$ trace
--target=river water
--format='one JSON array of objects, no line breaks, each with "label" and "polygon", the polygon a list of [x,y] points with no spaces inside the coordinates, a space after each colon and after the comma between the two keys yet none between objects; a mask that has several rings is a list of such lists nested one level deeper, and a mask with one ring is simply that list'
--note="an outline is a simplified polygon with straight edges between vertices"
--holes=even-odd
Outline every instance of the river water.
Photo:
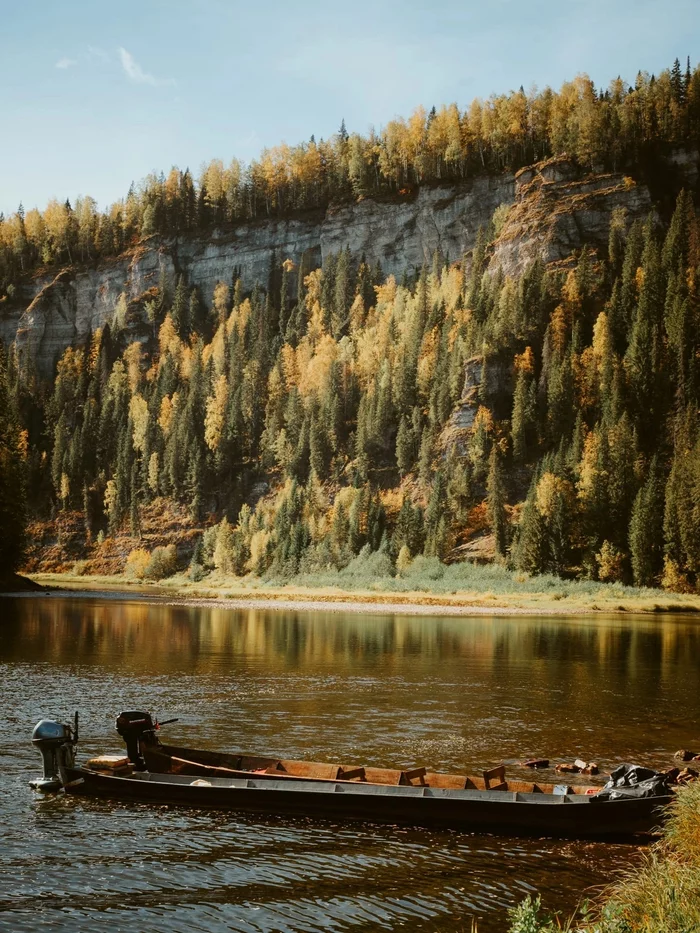
[{"label": "river water", "polygon": [[265,753],[283,757],[474,772],[506,761],[514,763],[534,755],[556,760],[594,759],[606,770],[625,760],[667,768],[676,748],[700,746],[700,624],[684,617],[422,617],[184,607],[134,599],[90,594],[0,599],[0,770],[4,778],[0,806],[0,931],[73,931],[105,924],[108,929],[154,933],[242,931],[468,931],[475,917],[481,933],[507,930],[506,910],[537,889],[549,907],[566,911],[640,856],[636,846],[502,838],[453,832],[255,816],[39,796],[26,783],[41,767],[29,738],[36,720],[81,714],[80,756],[122,750],[113,722],[120,709],[148,708],[161,719],[180,717],[163,735],[174,744]]}]

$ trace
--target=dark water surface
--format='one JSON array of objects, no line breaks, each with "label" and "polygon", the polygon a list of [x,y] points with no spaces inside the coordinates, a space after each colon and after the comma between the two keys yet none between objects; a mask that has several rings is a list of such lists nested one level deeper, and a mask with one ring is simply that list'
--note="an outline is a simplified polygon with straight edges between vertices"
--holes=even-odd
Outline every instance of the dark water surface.
[{"label": "dark water surface", "polygon": [[572,910],[584,892],[609,880],[617,868],[638,856],[635,847],[547,840],[520,840],[447,832],[207,812],[39,796],[26,783],[41,769],[29,735],[41,717],[66,719],[78,708],[82,718],[80,756],[121,750],[113,719],[122,708],[148,708],[161,718],[181,717],[165,734],[174,744],[245,750],[288,757],[470,772],[535,755],[557,760],[596,759],[605,770],[624,760],[666,767],[675,749],[700,745],[700,623],[682,617],[459,618],[194,608],[94,596],[0,599],[0,828],[0,931],[71,931],[101,927],[123,931],[273,931],[468,930],[475,917],[481,933],[506,930],[506,909],[537,889],[549,907]]}]

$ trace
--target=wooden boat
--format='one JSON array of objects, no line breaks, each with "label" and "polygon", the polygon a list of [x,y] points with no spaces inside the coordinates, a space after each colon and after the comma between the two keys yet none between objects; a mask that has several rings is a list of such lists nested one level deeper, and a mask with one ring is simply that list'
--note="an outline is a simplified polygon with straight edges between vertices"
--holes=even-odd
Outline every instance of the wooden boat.
[{"label": "wooden boat", "polygon": [[86,768],[68,768],[65,775],[65,791],[70,794],[252,812],[435,827],[506,834],[588,838],[621,838],[651,834],[661,821],[663,809],[671,797],[628,798],[606,801],[590,794],[527,792],[491,788],[485,790],[474,788],[453,789],[427,785],[385,784],[344,780],[310,780],[259,775],[244,777],[210,776],[206,778],[183,774],[140,772],[119,776]]},{"label": "wooden boat", "polygon": [[[36,725],[32,738],[44,761],[44,777],[34,785],[45,790],[63,788],[71,794],[266,813],[440,827],[518,835],[621,838],[654,833],[672,796],[662,779],[651,788],[640,787],[600,796],[594,788],[506,780],[504,765],[482,773],[481,777],[430,772],[425,768],[398,770],[309,762],[199,750],[160,744],[157,725],[146,712],[122,713],[117,721],[118,732],[126,739],[128,756],[103,756],[89,761],[85,767],[75,767],[76,727],[45,720]],[[629,765],[617,770],[627,772]]]}]

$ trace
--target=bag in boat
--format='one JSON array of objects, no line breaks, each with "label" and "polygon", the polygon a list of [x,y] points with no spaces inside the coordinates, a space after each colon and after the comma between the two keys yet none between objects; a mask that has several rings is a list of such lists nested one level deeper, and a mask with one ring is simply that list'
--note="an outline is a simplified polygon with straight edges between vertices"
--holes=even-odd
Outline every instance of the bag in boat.
[{"label": "bag in boat", "polygon": [[602,800],[613,800],[625,798],[641,798],[661,796],[667,796],[669,792],[667,775],[640,766],[623,764],[610,774],[610,779],[593,799]]}]

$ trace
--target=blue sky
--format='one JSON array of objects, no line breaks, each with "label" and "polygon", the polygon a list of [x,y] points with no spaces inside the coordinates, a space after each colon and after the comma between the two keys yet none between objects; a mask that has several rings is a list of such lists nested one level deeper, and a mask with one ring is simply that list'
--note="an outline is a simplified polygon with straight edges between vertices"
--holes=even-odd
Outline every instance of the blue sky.
[{"label": "blue sky", "polygon": [[472,98],[523,86],[554,86],[584,70],[600,86],[619,73],[631,81],[639,68],[656,73],[678,57],[700,58],[699,0],[588,0],[587,4],[547,0],[467,0],[430,3],[413,0],[355,0],[351,3],[313,0],[246,2],[235,0],[121,0],[116,4],[97,0],[35,0],[26,4],[0,0],[0,211],[44,205],[49,198],[92,194],[103,207],[150,171],[189,166],[196,173],[210,157],[251,159],[266,145],[332,135],[344,116],[348,129],[364,132],[418,106],[456,102],[463,108]]}]

